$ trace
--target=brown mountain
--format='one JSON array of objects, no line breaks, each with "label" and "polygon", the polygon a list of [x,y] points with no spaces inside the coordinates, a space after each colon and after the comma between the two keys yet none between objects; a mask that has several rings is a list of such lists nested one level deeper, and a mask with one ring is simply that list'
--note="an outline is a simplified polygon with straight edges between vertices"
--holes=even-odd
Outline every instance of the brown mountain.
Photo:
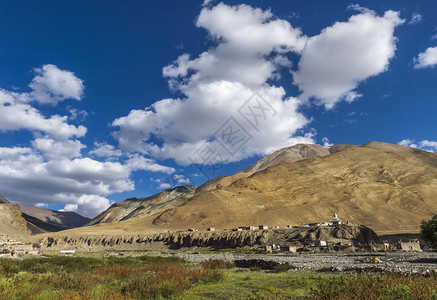
[{"label": "brown mountain", "polygon": [[113,205],[92,220],[88,225],[92,225],[100,223],[108,223],[149,216],[162,212],[167,209],[179,206],[181,204],[194,195],[196,187],[192,186],[180,186],[162,192],[146,198],[131,198],[121,202],[113,204]]},{"label": "brown mountain", "polygon": [[[231,228],[244,225],[301,225],[301,223],[327,221],[334,213],[338,213],[339,217],[352,223],[367,225],[379,233],[398,232],[418,232],[421,220],[429,218],[437,211],[437,154],[397,145],[377,142],[372,142],[361,146],[339,145],[328,148],[315,145],[298,145],[282,149],[264,158],[249,168],[231,176],[218,178],[199,187],[193,195],[159,210],[151,210],[145,214],[131,214],[131,208],[125,213],[122,219],[116,218],[114,223],[103,224],[101,218],[91,222],[98,225],[72,230],[70,234],[93,233],[102,233],[113,234],[127,232],[162,232],[168,230],[182,230],[188,228],[204,229],[208,227],[223,228]],[[117,205],[121,208],[135,202],[131,201]]]},{"label": "brown mountain", "polygon": [[39,207],[31,207],[20,205],[20,209],[22,213],[23,218],[27,221],[29,230],[30,229],[33,234],[48,232],[54,232],[83,226],[88,223],[91,219],[82,216],[74,212],[64,212],[56,211]]},{"label": "brown mountain", "polygon": [[0,195],[0,204],[9,204],[10,203],[7,199]]},{"label": "brown mountain", "polygon": [[21,240],[29,237],[31,232],[27,227],[26,221],[23,217],[18,204],[13,204],[9,202],[5,197],[0,196],[0,241],[6,241],[9,239],[19,239]]},{"label": "brown mountain", "polygon": [[297,144],[293,146],[281,149],[261,159],[248,168],[231,176],[219,177],[207,182],[198,188],[197,192],[202,192],[212,190],[219,188],[226,187],[240,179],[248,177],[257,172],[262,171],[270,167],[277,165],[296,162],[301,160],[317,158],[326,156],[330,154],[329,148],[318,145]]}]

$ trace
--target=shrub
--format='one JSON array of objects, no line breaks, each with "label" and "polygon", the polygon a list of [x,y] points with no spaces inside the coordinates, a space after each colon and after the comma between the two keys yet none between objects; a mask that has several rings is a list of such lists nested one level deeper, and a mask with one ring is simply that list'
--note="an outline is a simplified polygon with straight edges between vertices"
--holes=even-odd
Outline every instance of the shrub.
[{"label": "shrub", "polygon": [[288,270],[293,269],[293,266],[291,264],[285,263],[281,263],[283,264],[279,264],[274,267],[274,271],[277,273],[284,272],[290,271]]},{"label": "shrub", "polygon": [[427,221],[422,221],[421,226],[421,234],[424,240],[428,242],[431,247],[435,250],[437,249],[437,214],[433,216],[431,220]]},{"label": "shrub", "polygon": [[227,261],[218,259],[209,259],[209,260],[201,262],[200,264],[201,266],[202,267],[206,269],[230,269],[234,267],[234,263],[232,262]]}]

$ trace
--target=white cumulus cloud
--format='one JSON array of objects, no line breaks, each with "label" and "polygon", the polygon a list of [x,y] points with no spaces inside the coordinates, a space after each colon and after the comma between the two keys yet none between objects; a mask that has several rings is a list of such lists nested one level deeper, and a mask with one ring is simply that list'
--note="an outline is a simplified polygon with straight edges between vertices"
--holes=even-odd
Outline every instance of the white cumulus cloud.
[{"label": "white cumulus cloud", "polygon": [[396,39],[393,34],[395,27],[405,22],[399,18],[399,13],[389,10],[381,17],[376,15],[373,11],[361,9],[361,14],[351,16],[347,22],[337,22],[333,25],[325,29],[318,35],[310,38],[302,52],[297,71],[293,73],[294,81],[302,92],[301,99],[306,100],[312,97],[316,98],[318,104],[323,105],[328,109],[332,109],[337,102],[344,100],[352,102],[358,95],[354,90],[360,82],[387,70],[390,59],[394,56]]},{"label": "white cumulus cloud", "polygon": [[[46,206],[56,204],[64,204],[64,211],[74,211],[92,217],[109,207],[110,201],[105,197],[114,193],[129,191],[134,189],[134,183],[131,179],[132,172],[141,170],[171,174],[175,170],[159,164],[138,154],[127,154],[122,158],[122,151],[106,144],[96,144],[96,148],[89,153],[99,156],[112,157],[115,161],[102,161],[82,156],[82,150],[87,147],[78,139],[85,135],[86,127],[70,125],[67,116],[53,115],[49,117],[44,116],[34,105],[49,104],[55,105],[68,98],[80,100],[83,92],[83,83],[72,72],[61,70],[53,65],[45,65],[40,69],[36,69],[37,75],[29,86],[34,90],[29,93],[20,93],[0,89],[0,131],[4,132],[8,131],[27,130],[33,133],[33,139],[29,141],[28,147],[0,147],[0,192],[14,202],[26,205]],[[73,114],[85,116],[85,112],[79,112],[70,106],[68,110]]]},{"label": "white cumulus cloud", "polygon": [[436,66],[437,64],[437,47],[429,47],[423,52],[419,54],[418,55],[418,56],[414,58],[414,67],[417,69],[427,68],[431,67],[432,68]]},{"label": "white cumulus cloud", "polygon": [[57,141],[48,137],[35,138],[36,139],[32,141],[32,145],[42,153],[45,157],[50,159],[63,158],[72,158],[81,156],[81,150],[87,147],[78,140],[67,140]]},{"label": "white cumulus cloud", "polygon": [[56,105],[57,103],[66,99],[70,99],[81,100],[84,89],[83,81],[77,77],[72,72],[59,69],[56,65],[48,64],[35,69],[36,75],[28,86],[33,90],[30,94],[31,98],[39,103]]},{"label": "white cumulus cloud", "polygon": [[[222,3],[210,8],[203,8],[195,25],[206,29],[216,46],[202,53],[195,59],[184,53],[172,64],[163,68],[163,75],[168,77],[171,87],[183,93],[184,97],[176,99],[163,99],[142,110],[132,110],[127,116],[116,119],[112,124],[120,129],[114,134],[121,148],[127,151],[143,153],[160,159],[173,158],[180,164],[187,165],[192,163],[199,149],[205,146],[213,148],[220,153],[222,161],[237,161],[254,154],[267,154],[279,148],[299,142],[314,142],[310,135],[296,135],[297,131],[305,126],[308,122],[307,118],[298,111],[298,102],[296,98],[286,96],[284,88],[268,84],[269,80],[278,78],[281,69],[290,67],[291,63],[284,54],[292,52],[299,53],[303,48],[307,39],[299,29],[293,27],[287,21],[275,18],[272,13],[246,5],[229,6]],[[237,151],[226,149],[217,140],[217,134],[224,130],[229,129],[230,125],[248,139]],[[260,101],[250,98],[257,94]],[[154,143],[154,139],[160,140],[160,144]]]},{"label": "white cumulus cloud", "polygon": [[437,141],[424,140],[417,142],[413,139],[405,139],[401,141],[397,144],[413,148],[415,148],[427,151],[433,152],[437,152]]}]

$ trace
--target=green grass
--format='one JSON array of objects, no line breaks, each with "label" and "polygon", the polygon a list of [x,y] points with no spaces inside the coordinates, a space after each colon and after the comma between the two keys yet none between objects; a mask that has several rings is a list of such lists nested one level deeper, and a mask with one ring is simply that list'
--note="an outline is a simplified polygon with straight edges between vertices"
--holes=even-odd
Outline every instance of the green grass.
[{"label": "green grass", "polygon": [[211,260],[198,264],[188,263],[176,258],[170,258],[143,256],[137,257],[106,257],[102,258],[52,256],[35,259],[15,260],[0,259],[0,299],[140,299],[320,299],[437,299],[437,273],[411,276],[391,273],[348,273],[330,272],[330,268],[314,271],[293,270],[291,265],[283,265],[275,270],[265,271],[258,269],[236,269],[232,263],[220,260]]},{"label": "green grass", "polygon": [[354,273],[342,274],[326,272],[327,273],[298,271],[298,272],[279,273],[260,271],[241,271],[234,269],[226,270],[224,280],[218,282],[203,284],[196,284],[184,294],[183,299],[205,299],[209,298],[224,299],[406,299],[437,299],[437,275],[425,276],[410,276],[399,274],[358,274]]},{"label": "green grass", "polygon": [[0,299],[135,299],[172,298],[182,294],[196,283],[202,283],[217,282],[223,279],[223,272],[217,268],[213,269],[186,263],[175,258],[151,257],[147,256],[131,258],[108,257],[104,258],[66,257],[61,256],[32,259],[18,260],[0,259]]},{"label": "green grass", "polygon": [[312,298],[312,290],[316,289],[321,276],[316,276],[312,274],[304,273],[297,274],[293,273],[269,273],[262,271],[240,271],[233,269],[225,271],[225,277],[223,281],[205,284],[197,284],[188,290],[183,299],[203,299],[207,298],[228,299],[275,299]]}]

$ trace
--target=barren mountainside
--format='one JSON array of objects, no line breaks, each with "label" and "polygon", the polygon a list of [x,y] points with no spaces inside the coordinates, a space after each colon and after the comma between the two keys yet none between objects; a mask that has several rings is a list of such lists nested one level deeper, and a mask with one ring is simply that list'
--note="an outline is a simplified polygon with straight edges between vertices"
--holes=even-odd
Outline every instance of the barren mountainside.
[{"label": "barren mountainside", "polygon": [[[372,142],[361,146],[339,145],[328,148],[315,145],[297,145],[280,150],[264,158],[249,168],[232,176],[218,178],[201,186],[191,195],[176,203],[162,207],[161,211],[151,210],[146,214],[130,218],[132,210],[130,204],[136,201],[118,203],[116,207],[130,206],[128,210],[117,222],[104,224],[97,218],[92,221],[98,225],[74,230],[70,234],[86,233],[91,234],[98,232],[115,234],[126,232],[163,232],[167,230],[185,230],[189,228],[205,229],[209,227],[227,229],[245,225],[266,225],[273,226],[300,225],[304,223],[328,221],[334,213],[354,224],[362,224],[370,227],[379,233],[400,232],[418,232],[421,220],[430,218],[437,210],[437,154],[401,146],[377,142]],[[156,195],[148,198],[160,197]]]},{"label": "barren mountainside", "polygon": [[329,148],[318,145],[297,144],[293,146],[281,149],[261,159],[248,168],[233,175],[217,178],[207,182],[198,188],[198,192],[211,190],[228,186],[239,179],[244,178],[273,166],[286,163],[291,163],[303,160],[327,156],[330,152]]},{"label": "barren mountainside", "polygon": [[31,207],[20,205],[20,209],[24,218],[28,223],[28,227],[32,232],[34,234],[45,232],[52,232],[64,230],[83,226],[88,223],[91,219],[82,216],[74,212],[66,212],[56,211],[48,209],[37,207]]},{"label": "barren mountainside", "polygon": [[9,204],[10,203],[7,199],[0,195],[0,204]]},{"label": "barren mountainside", "polygon": [[6,203],[8,204],[0,204],[0,241],[5,241],[9,239],[19,239],[28,238],[31,232],[27,227],[26,221],[23,218],[18,204]]},{"label": "barren mountainside", "polygon": [[137,199],[138,198],[131,198],[121,202],[113,204],[113,205],[92,220],[88,225],[92,225],[100,223],[105,223],[116,222],[136,218],[148,216],[162,212],[166,209],[178,206],[189,198],[193,196],[196,188],[193,186],[180,186],[175,188],[163,191],[150,197]]}]

